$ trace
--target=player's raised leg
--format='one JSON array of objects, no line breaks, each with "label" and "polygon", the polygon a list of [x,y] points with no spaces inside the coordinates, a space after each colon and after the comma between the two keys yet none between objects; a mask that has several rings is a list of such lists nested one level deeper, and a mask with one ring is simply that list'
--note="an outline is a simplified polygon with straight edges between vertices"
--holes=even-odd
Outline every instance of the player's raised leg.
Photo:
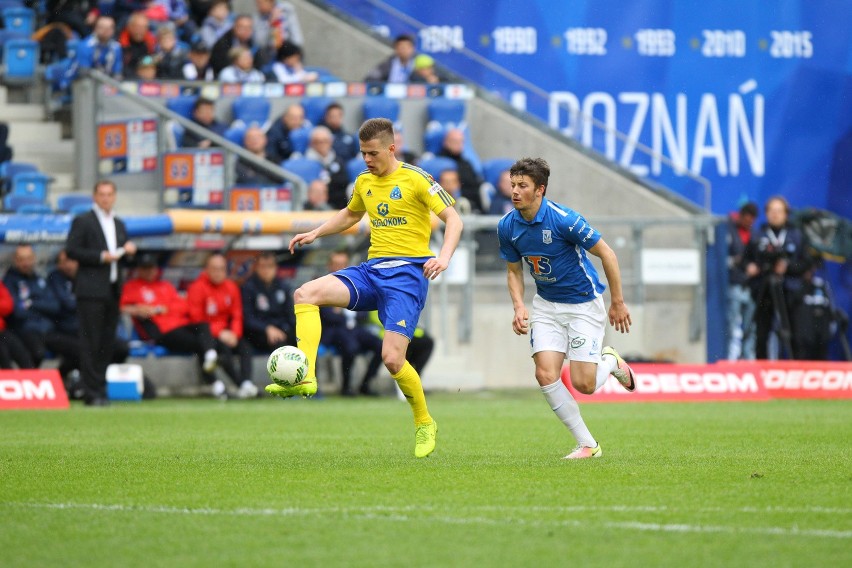
[{"label": "player's raised leg", "polygon": [[298,395],[307,397],[316,394],[317,390],[316,366],[317,356],[322,330],[318,306],[332,306],[345,307],[349,305],[350,291],[335,275],[327,275],[306,283],[295,291],[294,296],[297,346],[305,353],[309,363],[308,376],[300,383],[291,387],[285,387],[278,385],[268,385],[265,389],[268,393],[286,398]]},{"label": "player's raised leg", "polygon": [[390,331],[385,334],[382,351],[382,357],[386,367],[401,389],[413,412],[416,431],[415,438],[415,456],[419,458],[428,456],[435,449],[437,433],[437,425],[429,413],[427,406],[420,376],[411,364],[406,360],[405,356],[409,341],[407,337],[399,333]]},{"label": "player's raised leg", "polygon": [[[535,372],[536,379],[545,398],[556,416],[569,430],[577,442],[577,447],[566,458],[571,459],[593,457],[600,457],[602,453],[601,447],[592,435],[581,416],[579,406],[561,379],[561,371],[565,357],[565,353],[554,351],[539,351],[533,356],[536,367]],[[572,376],[574,366],[572,361]]]}]

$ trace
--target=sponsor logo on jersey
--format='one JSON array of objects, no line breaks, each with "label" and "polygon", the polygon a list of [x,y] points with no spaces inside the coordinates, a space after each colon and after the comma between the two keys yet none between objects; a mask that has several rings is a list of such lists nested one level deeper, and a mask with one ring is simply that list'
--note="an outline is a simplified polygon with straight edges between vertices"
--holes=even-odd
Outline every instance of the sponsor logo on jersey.
[{"label": "sponsor logo on jersey", "polygon": [[371,189],[368,189],[366,193],[367,198],[368,197],[372,197],[372,194]]},{"label": "sponsor logo on jersey", "polygon": [[395,200],[403,199],[402,198],[402,194],[400,188],[396,185],[391,192],[390,195],[390,199]]},{"label": "sponsor logo on jersey", "polygon": [[372,228],[389,227],[396,226],[407,225],[407,218],[403,217],[388,217],[390,218],[378,219],[371,219],[370,221]]},{"label": "sponsor logo on jersey", "polygon": [[384,202],[380,202],[377,206],[377,213],[383,217],[386,217],[389,213],[389,206],[388,204]]},{"label": "sponsor logo on jersey", "polygon": [[552,242],[552,231],[549,229],[543,229],[542,231],[542,235],[543,243],[546,244],[551,244]]},{"label": "sponsor logo on jersey", "polygon": [[555,282],[557,278],[548,276],[552,273],[552,266],[548,257],[540,256],[526,256],[524,257],[530,268],[530,272],[534,279],[549,282]]}]

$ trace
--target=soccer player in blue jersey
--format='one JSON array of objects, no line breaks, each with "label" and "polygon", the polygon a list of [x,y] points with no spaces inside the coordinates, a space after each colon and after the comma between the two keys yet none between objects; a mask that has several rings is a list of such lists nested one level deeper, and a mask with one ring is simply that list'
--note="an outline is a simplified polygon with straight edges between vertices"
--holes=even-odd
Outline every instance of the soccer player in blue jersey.
[{"label": "soccer player in blue jersey", "polygon": [[[368,260],[360,265],[343,269],[309,282],[295,290],[296,335],[299,348],[306,353],[310,366],[308,376],[303,382],[291,387],[268,385],[265,391],[285,398],[297,395],[310,396],[316,393],[315,363],[321,332],[319,306],[335,306],[357,311],[377,311],[386,332],[383,339],[382,360],[412,408],[415,424],[415,456],[422,459],[435,449],[437,425],[428,412],[419,374],[406,359],[406,351],[425,303],[429,282],[446,269],[460,239],[463,224],[453,205],[454,199],[424,170],[395,159],[393,122],[384,118],[368,119],[359,130],[360,149],[367,168],[358,175],[349,203],[331,219],[310,232],[298,234],[289,242],[291,254],[297,246],[308,245],[320,237],[341,232],[356,224],[367,213],[371,226]],[[435,256],[429,248],[433,212],[445,223],[444,238],[439,255]]]},{"label": "soccer player in blue jersey", "polygon": [[[522,158],[510,168],[513,209],[498,222],[498,234],[501,256],[508,264],[508,287],[514,309],[513,330],[518,335],[529,333],[535,367],[535,376],[546,399],[554,412],[576,438],[577,446],[565,459],[580,459],[602,456],[602,450],[582,419],[578,404],[560,378],[564,360],[569,358],[571,382],[580,393],[591,394],[603,386],[611,373],[628,392],[636,389],[632,370],[612,347],[602,346],[607,315],[602,296],[605,287],[587,256],[588,252],[600,258],[610,288],[611,304],[608,314],[609,322],[621,333],[629,332],[631,321],[629,311],[623,299],[619,267],[615,253],[579,213],[545,198],[550,170],[547,162],[539,158]],[[524,302],[523,261],[537,284],[531,320]]]}]

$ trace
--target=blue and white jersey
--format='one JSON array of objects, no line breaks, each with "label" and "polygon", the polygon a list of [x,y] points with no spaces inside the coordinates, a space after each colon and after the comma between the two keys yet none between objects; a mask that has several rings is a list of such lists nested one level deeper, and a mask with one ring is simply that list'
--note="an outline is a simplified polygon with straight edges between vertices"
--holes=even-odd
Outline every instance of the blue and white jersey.
[{"label": "blue and white jersey", "polygon": [[508,262],[514,263],[524,259],[536,284],[538,295],[551,302],[578,304],[590,301],[603,292],[605,287],[600,281],[596,270],[585,253],[600,240],[601,235],[577,212],[543,198],[540,208],[532,221],[527,222],[517,210],[510,211],[498,223],[498,235],[501,257]]}]

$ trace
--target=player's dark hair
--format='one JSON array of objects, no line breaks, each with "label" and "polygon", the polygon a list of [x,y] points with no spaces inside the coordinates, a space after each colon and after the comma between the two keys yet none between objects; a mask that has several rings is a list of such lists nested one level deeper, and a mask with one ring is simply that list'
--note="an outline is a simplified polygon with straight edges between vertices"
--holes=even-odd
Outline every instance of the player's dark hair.
[{"label": "player's dark hair", "polygon": [[396,36],[393,42],[394,46],[395,45],[401,42],[408,42],[415,45],[415,41],[413,36],[408,34],[401,34]]},{"label": "player's dark hair", "polygon": [[543,158],[533,158],[525,157],[515,162],[511,167],[509,171],[511,177],[520,176],[528,176],[533,182],[536,188],[540,186],[544,186],[544,193],[546,193],[550,172],[549,164]]},{"label": "player's dark hair", "polygon": [[363,123],[359,130],[359,137],[360,141],[365,142],[375,139],[379,139],[383,144],[390,145],[394,142],[393,122],[385,118],[374,118],[368,120]]}]

